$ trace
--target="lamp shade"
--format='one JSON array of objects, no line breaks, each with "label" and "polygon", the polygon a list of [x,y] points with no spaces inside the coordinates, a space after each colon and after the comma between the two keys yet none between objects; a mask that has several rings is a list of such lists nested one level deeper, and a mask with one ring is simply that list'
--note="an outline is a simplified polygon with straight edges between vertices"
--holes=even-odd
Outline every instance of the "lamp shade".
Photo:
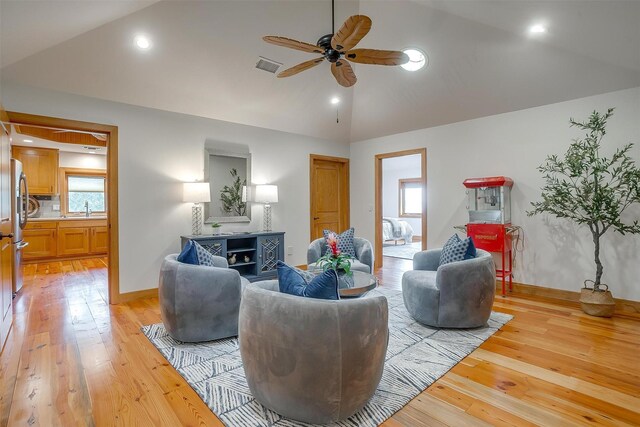
[{"label": "lamp shade", "polygon": [[257,185],[255,188],[254,201],[260,203],[278,203],[278,189],[276,185]]},{"label": "lamp shade", "polygon": [[190,183],[184,183],[183,200],[185,202],[191,202],[195,203],[206,202],[210,202],[210,186],[208,182],[194,182]]}]

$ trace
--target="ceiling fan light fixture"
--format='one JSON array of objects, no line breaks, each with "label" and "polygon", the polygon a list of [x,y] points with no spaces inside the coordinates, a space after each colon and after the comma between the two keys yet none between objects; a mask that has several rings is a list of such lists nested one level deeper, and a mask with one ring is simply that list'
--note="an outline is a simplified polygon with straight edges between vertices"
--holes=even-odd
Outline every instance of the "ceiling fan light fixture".
[{"label": "ceiling fan light fixture", "polygon": [[404,69],[408,71],[416,71],[421,69],[427,65],[428,61],[427,55],[422,51],[416,48],[409,48],[402,51],[404,53],[409,57],[409,61],[405,63],[400,65]]}]

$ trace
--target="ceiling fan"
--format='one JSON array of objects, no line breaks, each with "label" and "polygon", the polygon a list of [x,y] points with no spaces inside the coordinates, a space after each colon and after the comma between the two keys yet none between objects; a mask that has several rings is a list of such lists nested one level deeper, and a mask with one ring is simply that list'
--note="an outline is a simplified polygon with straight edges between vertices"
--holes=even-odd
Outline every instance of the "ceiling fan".
[{"label": "ceiling fan", "polygon": [[[280,72],[277,76],[278,78],[289,77],[316,66],[325,60],[331,62],[331,72],[339,84],[345,87],[351,87],[356,83],[357,79],[349,61],[357,63],[377,65],[401,65],[408,62],[409,58],[405,53],[398,51],[370,49],[353,49],[363,37],[367,35],[372,25],[371,19],[364,15],[353,15],[347,19],[337,33],[322,36],[315,45],[280,36],[266,36],[262,39],[269,43],[306,52],[320,54],[320,57],[304,62]],[[334,0],[332,0],[332,29],[334,29]]]}]

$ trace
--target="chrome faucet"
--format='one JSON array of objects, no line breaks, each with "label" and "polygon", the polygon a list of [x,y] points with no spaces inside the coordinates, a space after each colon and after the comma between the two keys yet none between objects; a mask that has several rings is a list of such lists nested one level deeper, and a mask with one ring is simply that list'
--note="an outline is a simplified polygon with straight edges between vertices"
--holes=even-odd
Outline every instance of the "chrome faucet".
[{"label": "chrome faucet", "polygon": [[84,205],[85,209],[85,215],[87,218],[90,217],[91,213],[91,210],[89,208],[89,204],[88,200],[86,200]]}]

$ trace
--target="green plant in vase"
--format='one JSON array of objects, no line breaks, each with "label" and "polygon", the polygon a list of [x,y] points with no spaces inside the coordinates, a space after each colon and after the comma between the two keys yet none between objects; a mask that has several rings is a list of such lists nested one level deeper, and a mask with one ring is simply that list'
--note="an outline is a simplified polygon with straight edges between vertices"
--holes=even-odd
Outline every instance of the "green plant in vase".
[{"label": "green plant in vase", "polygon": [[325,271],[332,269],[338,271],[344,271],[347,276],[352,276],[351,267],[351,260],[354,258],[349,255],[343,253],[338,248],[338,236],[334,233],[330,233],[327,238],[327,243],[330,250],[324,255],[318,259],[317,264],[319,266]]},{"label": "green plant in vase", "polygon": [[220,201],[223,203],[221,208],[224,213],[236,216],[246,216],[246,202],[242,202],[242,194],[243,186],[246,186],[246,179],[242,180],[235,168],[231,168],[230,173],[233,179],[233,182],[231,186],[225,185],[220,192]]},{"label": "green plant in vase", "polygon": [[222,225],[223,224],[217,223],[219,222],[215,222],[211,224],[212,230],[212,234],[216,235],[219,234],[220,234],[220,229]]}]

